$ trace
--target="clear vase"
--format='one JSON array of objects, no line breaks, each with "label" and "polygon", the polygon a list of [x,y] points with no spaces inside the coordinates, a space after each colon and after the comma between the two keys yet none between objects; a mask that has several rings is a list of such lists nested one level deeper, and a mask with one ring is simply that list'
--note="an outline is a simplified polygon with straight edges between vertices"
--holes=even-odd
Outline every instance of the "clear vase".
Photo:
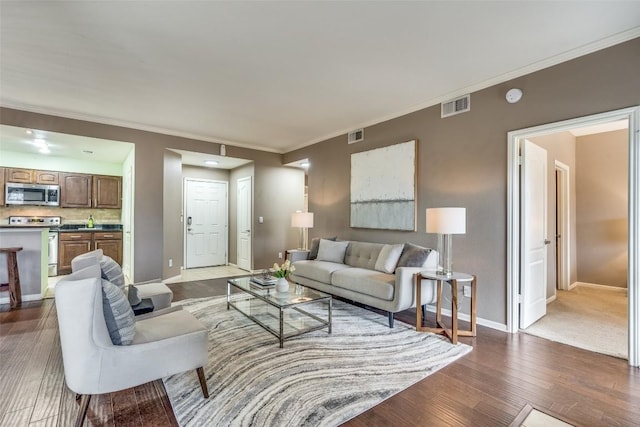
[{"label": "clear vase", "polygon": [[279,278],[276,283],[275,290],[280,293],[284,293],[288,292],[289,288],[289,283],[286,278]]}]

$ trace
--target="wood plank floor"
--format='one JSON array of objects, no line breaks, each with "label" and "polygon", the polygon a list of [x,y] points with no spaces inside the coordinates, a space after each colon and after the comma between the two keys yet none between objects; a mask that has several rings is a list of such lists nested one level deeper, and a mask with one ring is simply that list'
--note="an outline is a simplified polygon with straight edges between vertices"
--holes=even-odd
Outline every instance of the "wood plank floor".
[{"label": "wood plank floor", "polygon": [[[559,414],[577,425],[594,426],[640,426],[640,369],[627,367],[627,361],[589,352],[524,334],[511,335],[479,326],[477,338],[461,338],[462,342],[472,345],[475,349],[468,355],[348,422],[347,426],[508,426],[527,403],[541,410]],[[0,305],[0,426],[69,426],[77,413],[78,407],[73,394],[65,387],[55,308],[52,299],[39,302],[24,303],[19,309],[10,309],[8,305]],[[85,426],[177,426],[176,421],[161,380],[92,399]],[[176,300],[225,294],[226,282],[219,279],[170,285]],[[413,309],[397,315],[396,319],[410,323],[415,319]]]}]

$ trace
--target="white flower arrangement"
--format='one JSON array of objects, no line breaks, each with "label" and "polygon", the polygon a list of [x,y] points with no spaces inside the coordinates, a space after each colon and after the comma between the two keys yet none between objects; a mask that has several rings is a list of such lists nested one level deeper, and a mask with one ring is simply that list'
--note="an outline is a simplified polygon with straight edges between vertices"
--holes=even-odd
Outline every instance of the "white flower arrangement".
[{"label": "white flower arrangement", "polygon": [[286,260],[281,266],[276,263],[274,263],[273,268],[274,272],[273,273],[276,277],[281,278],[286,278],[291,272],[295,271],[295,267],[291,264],[289,260]]}]

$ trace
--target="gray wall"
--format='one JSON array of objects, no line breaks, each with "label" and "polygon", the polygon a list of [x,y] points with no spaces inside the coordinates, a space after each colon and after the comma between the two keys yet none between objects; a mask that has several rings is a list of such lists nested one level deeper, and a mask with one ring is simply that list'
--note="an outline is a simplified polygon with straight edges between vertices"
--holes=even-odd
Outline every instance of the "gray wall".
[{"label": "gray wall", "polygon": [[[344,135],[285,154],[284,163],[306,158],[312,163],[309,169],[309,210],[315,213],[316,227],[309,232],[311,237],[337,234],[339,238],[381,242],[410,242],[435,247],[435,236],[425,234],[425,211],[427,207],[462,206],[467,208],[467,235],[454,236],[454,269],[478,275],[478,317],[506,325],[507,174],[507,132],[640,104],[640,80],[637,75],[640,64],[640,38],[630,41],[473,93],[470,112],[444,119],[440,119],[440,105],[434,106],[366,128],[364,142],[348,145]],[[353,229],[349,228],[349,203],[350,157],[352,153],[406,141],[418,139],[418,232],[399,232]],[[506,91],[515,86],[524,91],[523,99],[517,104],[508,104],[504,98]]]},{"label": "gray wall", "polygon": [[577,170],[576,175],[577,205],[578,281],[627,288],[628,245],[628,130],[619,131],[596,134],[577,138],[576,149]]},{"label": "gray wall", "polygon": [[182,165],[182,177],[184,183],[184,179],[189,178],[220,181],[229,182],[230,171],[225,169],[210,168],[204,167],[199,167],[191,165]]},{"label": "gray wall", "polygon": [[[548,238],[553,242],[553,237],[556,233],[556,192],[555,161],[558,160],[570,168],[569,180],[570,186],[570,231],[569,235],[570,241],[570,284],[576,282],[578,277],[577,268],[576,231],[576,180],[575,137],[569,132],[563,132],[529,139],[534,143],[547,150],[548,170],[547,180],[548,184],[548,199],[547,203],[548,209]],[[548,270],[547,275],[547,298],[556,294],[556,270],[555,266],[556,254],[556,245],[552,244],[547,247]]]},{"label": "gray wall", "polygon": [[[163,213],[163,232],[162,230],[164,254],[164,262],[162,268],[162,278],[174,277],[181,274],[180,268],[182,264],[183,256],[183,229],[181,221],[182,205],[182,160],[181,155],[170,150],[165,150],[164,156]],[[172,267],[169,267],[169,260],[173,261]]]}]

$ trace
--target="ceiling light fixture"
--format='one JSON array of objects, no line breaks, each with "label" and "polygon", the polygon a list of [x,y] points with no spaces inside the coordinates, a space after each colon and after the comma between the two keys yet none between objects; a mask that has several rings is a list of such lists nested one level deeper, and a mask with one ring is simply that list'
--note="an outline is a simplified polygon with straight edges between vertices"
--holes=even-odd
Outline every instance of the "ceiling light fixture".
[{"label": "ceiling light fixture", "polygon": [[311,164],[307,161],[304,161],[300,163],[301,168],[302,167],[306,167],[305,168],[309,166]]},{"label": "ceiling light fixture", "polygon": [[32,130],[28,129],[24,132],[27,134],[30,135],[34,132]]},{"label": "ceiling light fixture", "polygon": [[215,166],[213,165],[218,165],[219,162],[214,160],[206,160],[204,163],[208,165]]}]

